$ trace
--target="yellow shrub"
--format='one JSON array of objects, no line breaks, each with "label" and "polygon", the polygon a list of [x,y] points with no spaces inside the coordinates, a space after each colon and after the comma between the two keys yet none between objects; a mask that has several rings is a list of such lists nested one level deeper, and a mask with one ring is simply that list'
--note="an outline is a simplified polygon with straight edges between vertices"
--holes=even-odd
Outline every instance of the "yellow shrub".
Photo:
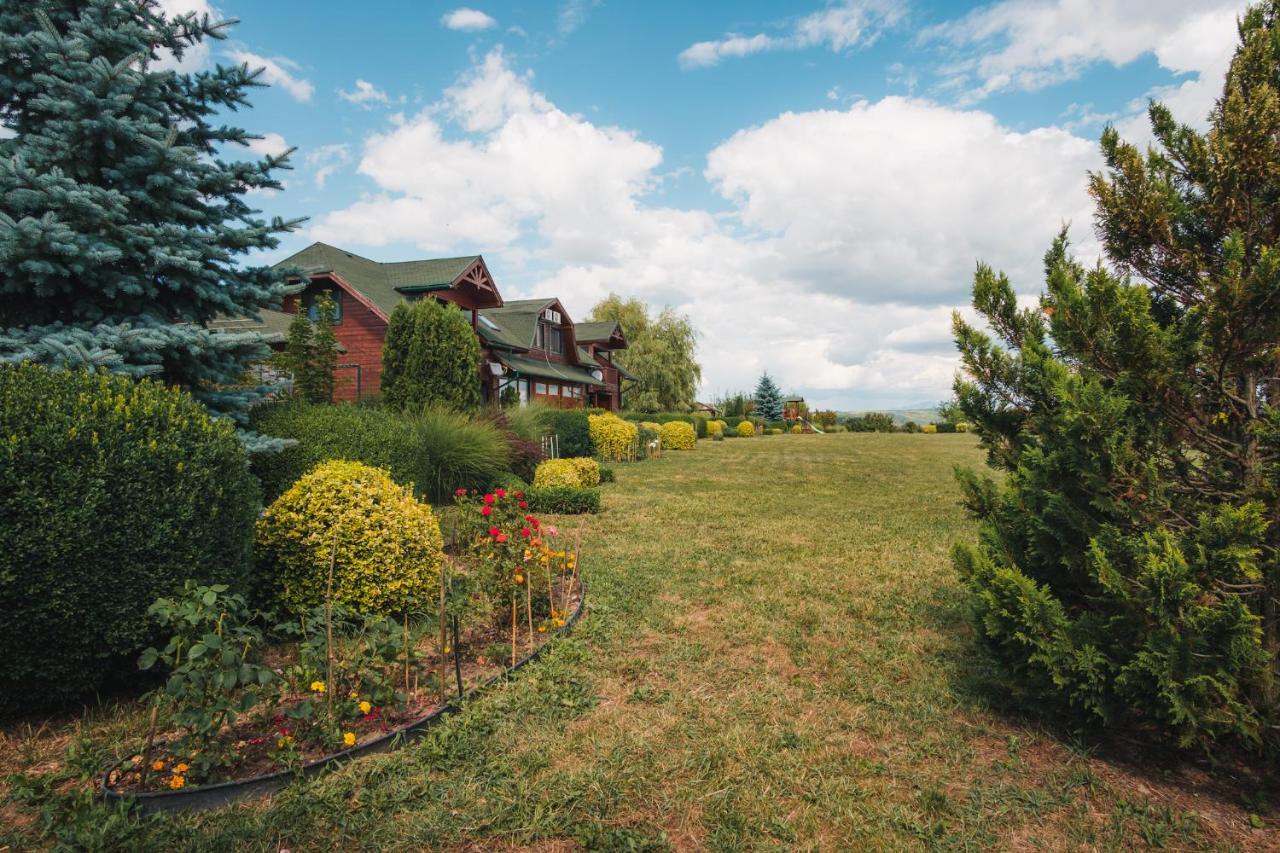
[{"label": "yellow shrub", "polygon": [[622,419],[611,413],[588,416],[590,438],[597,454],[604,458],[616,461],[623,460],[638,437],[638,427],[633,423]]},{"label": "yellow shrub", "polygon": [[669,450],[689,450],[694,449],[696,442],[696,432],[692,424],[682,421],[670,421],[661,426],[660,434],[663,447]]},{"label": "yellow shrub", "polygon": [[795,424],[790,428],[790,432],[794,434],[799,434],[803,432],[803,427],[799,424]]},{"label": "yellow shrub", "polygon": [[922,432],[928,434],[934,434],[938,432],[937,425],[932,423],[922,426]]},{"label": "yellow shrub", "polygon": [[749,421],[743,421],[738,424],[736,429],[739,436],[742,437],[752,437],[755,433],[753,424]]},{"label": "yellow shrub", "polygon": [[719,433],[723,433],[727,426],[726,422],[719,420],[713,419],[707,421],[707,432],[709,436]]},{"label": "yellow shrub", "polygon": [[642,422],[638,425],[642,428],[650,430],[656,433],[661,431],[661,425],[655,422]]},{"label": "yellow shrub", "polygon": [[966,422],[960,422],[956,424],[956,432],[961,433],[967,433],[970,429],[970,425]]},{"label": "yellow shrub", "polygon": [[540,463],[536,468],[532,486],[537,488],[558,487],[578,487],[580,483],[580,474],[572,459],[549,459]]},{"label": "yellow shrub", "polygon": [[386,471],[355,462],[334,459],[314,467],[268,507],[257,523],[257,559],[265,583],[288,610],[298,613],[324,602],[331,556],[333,560],[333,600],[360,613],[390,615],[402,612],[416,602],[433,602],[438,596],[443,543],[439,524],[430,506],[415,499],[410,488],[397,485]]},{"label": "yellow shrub", "polygon": [[578,486],[592,488],[600,485],[600,467],[596,460],[585,457],[567,459],[574,467],[578,475]]}]

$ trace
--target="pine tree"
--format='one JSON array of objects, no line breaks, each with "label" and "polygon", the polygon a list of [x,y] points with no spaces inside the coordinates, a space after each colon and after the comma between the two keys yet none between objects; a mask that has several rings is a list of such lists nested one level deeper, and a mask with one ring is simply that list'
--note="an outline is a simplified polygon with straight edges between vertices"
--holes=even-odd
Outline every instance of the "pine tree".
[{"label": "pine tree", "polygon": [[432,299],[398,305],[390,317],[383,352],[382,392],[386,404],[402,411],[416,411],[428,406],[441,406],[461,411],[480,405],[479,345],[477,337],[468,320],[455,305],[444,305]]},{"label": "pine tree", "polygon": [[247,191],[281,187],[271,173],[286,166],[287,154],[254,162],[221,159],[256,137],[214,121],[219,111],[244,107],[259,75],[243,66],[180,74],[163,66],[210,39],[223,39],[230,24],[191,14],[166,19],[154,0],[66,0],[66,2],[0,4],[0,123],[14,135],[0,141],[0,360],[35,361],[61,367],[102,367],[136,377],[149,376],[189,389],[216,413],[243,419],[246,406],[264,390],[243,385],[248,365],[268,355],[260,334],[217,334],[206,327],[218,315],[249,316],[280,301],[284,273],[265,266],[237,267],[238,256],[277,246],[276,236],[296,223],[261,221],[243,200]]},{"label": "pine tree", "polygon": [[766,371],[761,377],[757,385],[754,396],[755,412],[758,416],[769,422],[781,420],[783,415],[783,404],[782,395],[778,387]]},{"label": "pine tree", "polygon": [[314,325],[314,333],[302,390],[309,402],[316,403],[332,403],[335,388],[335,373],[339,348],[333,325],[336,315],[336,304],[331,295],[330,291],[326,289],[319,294],[316,303],[317,316]]},{"label": "pine tree", "polygon": [[1153,103],[1149,113],[1158,147],[1145,155],[1108,127],[1101,141],[1107,170],[1091,177],[1098,231],[1111,266],[1084,267],[1071,258],[1064,232],[1045,256],[1047,287],[1040,310],[1020,309],[1009,280],[980,265],[973,300],[999,342],[955,316],[954,327],[968,379],[956,382],[959,405],[977,428],[991,464],[1008,472],[1001,483],[969,472],[960,475],[968,507],[981,521],[979,545],[956,549],[955,562],[976,595],[978,634],[1004,669],[1015,696],[1041,708],[1067,709],[1102,724],[1137,724],[1187,745],[1229,736],[1273,749],[1280,744],[1276,673],[1280,655],[1280,385],[1280,216],[1280,85],[1280,0],[1250,8],[1240,22],[1240,43],[1206,134],[1175,123],[1166,107]]}]

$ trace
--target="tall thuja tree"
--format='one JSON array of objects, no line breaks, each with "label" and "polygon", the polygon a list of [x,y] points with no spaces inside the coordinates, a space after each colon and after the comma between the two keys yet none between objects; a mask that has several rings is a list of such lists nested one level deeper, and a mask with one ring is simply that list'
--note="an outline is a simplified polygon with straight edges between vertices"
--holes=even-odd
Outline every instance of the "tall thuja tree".
[{"label": "tall thuja tree", "polygon": [[35,361],[62,367],[102,367],[136,377],[151,376],[192,391],[215,412],[242,419],[246,407],[262,390],[243,384],[247,365],[268,355],[257,333],[214,334],[205,325],[218,315],[247,316],[280,300],[283,274],[264,266],[238,266],[240,255],[277,246],[276,235],[293,227],[277,218],[266,223],[243,201],[247,191],[281,187],[271,173],[286,166],[286,154],[255,161],[222,160],[224,150],[233,153],[256,137],[216,121],[218,112],[244,107],[258,75],[242,65],[186,74],[166,68],[208,39],[222,39],[229,24],[190,14],[167,19],[153,0],[46,0],[0,4],[0,122],[12,135],[0,141],[0,360]]},{"label": "tall thuja tree", "polygon": [[289,325],[283,350],[273,355],[270,362],[290,374],[293,380],[293,395],[312,403],[321,404],[332,402],[336,382],[335,373],[339,348],[333,326],[336,304],[327,289],[316,298],[316,318],[314,323],[305,309],[297,311]]},{"label": "tall thuja tree", "polygon": [[1107,170],[1091,177],[1098,232],[1112,267],[1085,268],[1071,259],[1064,235],[1046,255],[1047,290],[1039,310],[1019,309],[1009,281],[980,265],[973,300],[1000,342],[955,317],[956,336],[969,379],[956,382],[959,405],[978,429],[992,464],[1008,472],[1002,483],[962,472],[967,505],[981,521],[979,546],[958,548],[954,559],[976,595],[979,634],[1004,669],[1015,694],[1034,704],[1071,708],[1102,724],[1138,723],[1189,745],[1229,736],[1275,749],[1280,743],[1276,672],[1280,647],[1280,256],[1280,1],[1250,8],[1240,22],[1240,43],[1206,134],[1177,124],[1162,105],[1150,107],[1157,146],[1144,155],[1109,128],[1101,139]]},{"label": "tall thuja tree", "polygon": [[758,416],[768,421],[777,421],[782,419],[783,413],[783,401],[781,391],[766,371],[761,377],[756,387],[754,396],[755,412]]},{"label": "tall thuja tree", "polygon": [[384,342],[381,384],[384,400],[389,406],[404,411],[417,411],[429,406],[442,406],[458,410],[472,409],[480,404],[480,350],[477,336],[466,316],[453,304],[443,305],[432,298],[412,303],[400,303],[392,312]]}]

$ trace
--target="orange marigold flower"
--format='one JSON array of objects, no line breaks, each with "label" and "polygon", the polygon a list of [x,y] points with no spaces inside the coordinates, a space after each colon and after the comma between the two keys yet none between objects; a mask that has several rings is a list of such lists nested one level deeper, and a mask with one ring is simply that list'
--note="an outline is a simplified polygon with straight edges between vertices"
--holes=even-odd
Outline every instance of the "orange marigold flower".
[{"label": "orange marigold flower", "polygon": [[176,790],[183,788],[185,784],[185,778],[179,775],[173,775],[168,784],[171,789]]}]

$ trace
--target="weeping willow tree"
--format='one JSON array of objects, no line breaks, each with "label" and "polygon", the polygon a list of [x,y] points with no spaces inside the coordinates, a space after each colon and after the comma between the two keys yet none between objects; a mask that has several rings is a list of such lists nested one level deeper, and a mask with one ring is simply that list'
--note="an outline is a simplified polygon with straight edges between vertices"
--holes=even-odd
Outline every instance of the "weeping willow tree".
[{"label": "weeping willow tree", "polygon": [[1073,260],[1064,234],[1045,255],[1046,289],[1039,310],[1018,308],[1010,281],[981,265],[974,284],[974,304],[993,333],[989,335],[956,317],[954,327],[967,376],[956,383],[959,405],[977,428],[991,464],[1008,473],[1002,482],[961,472],[968,507],[981,522],[979,544],[957,548],[954,559],[975,594],[978,634],[1003,669],[1013,694],[1031,706],[1069,709],[1093,724],[1140,727],[1190,746],[1232,737],[1273,751],[1280,742],[1277,672],[1280,631],[1280,230],[1280,1],[1251,7],[1240,21],[1238,47],[1205,134],[1177,123],[1162,104],[1148,110],[1156,144],[1144,153],[1108,128],[1101,139],[1105,166],[1090,182],[1106,262],[1089,268]]},{"label": "weeping willow tree", "polygon": [[594,307],[589,319],[593,321],[616,321],[621,325],[628,340],[628,348],[614,352],[616,362],[635,377],[634,384],[624,390],[624,407],[639,412],[686,412],[692,409],[701,376],[701,367],[696,358],[697,333],[688,317],[666,307],[655,317],[650,316],[647,306],[638,299],[623,300],[615,294],[611,294]]}]

